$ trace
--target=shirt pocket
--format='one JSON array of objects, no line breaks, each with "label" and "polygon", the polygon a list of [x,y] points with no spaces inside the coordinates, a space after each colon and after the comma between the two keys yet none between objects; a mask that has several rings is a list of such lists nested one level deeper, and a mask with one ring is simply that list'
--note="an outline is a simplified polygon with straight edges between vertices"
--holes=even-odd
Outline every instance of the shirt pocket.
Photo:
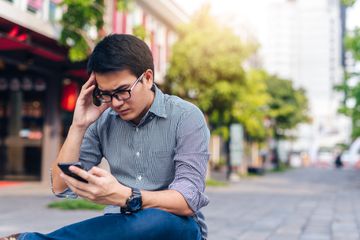
[{"label": "shirt pocket", "polygon": [[166,186],[170,184],[174,178],[175,169],[173,157],[174,155],[173,151],[151,151],[149,155],[148,164],[147,171],[146,169],[146,174],[149,181]]}]

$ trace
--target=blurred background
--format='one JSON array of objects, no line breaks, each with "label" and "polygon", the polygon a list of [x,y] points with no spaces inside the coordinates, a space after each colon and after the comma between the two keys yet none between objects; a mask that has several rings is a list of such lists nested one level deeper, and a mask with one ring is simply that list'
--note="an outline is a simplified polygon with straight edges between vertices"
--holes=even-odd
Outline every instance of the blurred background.
[{"label": "blurred background", "polygon": [[0,0],[0,180],[15,181],[38,181],[49,183],[49,168],[66,136],[81,85],[87,80],[86,65],[87,58],[98,41],[109,33],[124,33],[133,34],[146,41],[151,49],[154,57],[156,82],[165,92],[177,95],[198,105],[205,114],[211,132],[209,178],[237,180],[240,175],[262,174],[267,171],[314,166],[322,168],[342,167],[354,169],[360,167],[360,110],[359,62],[360,58],[360,3],[353,0],[255,0],[251,1],[239,0],[206,1],[202,0],[88,0],[84,1],[68,0]]}]

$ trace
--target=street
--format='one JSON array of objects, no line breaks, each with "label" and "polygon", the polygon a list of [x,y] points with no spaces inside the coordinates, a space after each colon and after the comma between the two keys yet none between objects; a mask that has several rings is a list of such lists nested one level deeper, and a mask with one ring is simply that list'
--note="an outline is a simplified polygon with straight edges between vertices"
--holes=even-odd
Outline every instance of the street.
[{"label": "street", "polygon": [[[251,177],[243,179],[226,187],[208,187],[207,192],[211,202],[203,211],[207,219],[210,240],[230,240],[234,239],[245,240],[290,240],[294,239],[305,240],[346,240],[359,239],[360,219],[360,205],[358,200],[360,196],[360,176],[357,170],[317,169],[307,168],[290,170],[284,173],[272,173],[262,177]],[[86,211],[64,211],[45,208],[48,203],[54,200],[46,186],[41,186],[37,184],[25,184],[27,185],[0,188],[0,236],[19,231],[32,231],[49,232],[61,226],[101,214],[100,212]]]}]

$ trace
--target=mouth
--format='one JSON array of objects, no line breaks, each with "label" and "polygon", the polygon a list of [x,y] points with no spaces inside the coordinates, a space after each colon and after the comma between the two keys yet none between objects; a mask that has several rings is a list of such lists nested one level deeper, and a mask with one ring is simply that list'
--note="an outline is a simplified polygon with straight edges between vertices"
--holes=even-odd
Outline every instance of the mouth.
[{"label": "mouth", "polygon": [[131,109],[124,109],[126,110],[119,111],[119,114],[123,115],[128,113],[130,110]]}]

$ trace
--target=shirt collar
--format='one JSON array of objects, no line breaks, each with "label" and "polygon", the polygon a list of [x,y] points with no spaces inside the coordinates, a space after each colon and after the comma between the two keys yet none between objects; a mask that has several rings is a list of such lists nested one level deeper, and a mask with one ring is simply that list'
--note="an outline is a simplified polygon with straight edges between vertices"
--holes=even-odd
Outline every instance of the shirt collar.
[{"label": "shirt collar", "polygon": [[160,117],[165,118],[167,117],[165,105],[165,97],[163,92],[154,84],[155,92],[155,97],[153,102],[149,110],[149,112],[151,112]]},{"label": "shirt collar", "polygon": [[[154,84],[155,97],[153,102],[148,112],[151,112],[156,115],[160,117],[165,118],[167,117],[165,105],[165,97],[163,92]],[[109,114],[114,115],[119,115],[112,109],[110,109]]]}]

